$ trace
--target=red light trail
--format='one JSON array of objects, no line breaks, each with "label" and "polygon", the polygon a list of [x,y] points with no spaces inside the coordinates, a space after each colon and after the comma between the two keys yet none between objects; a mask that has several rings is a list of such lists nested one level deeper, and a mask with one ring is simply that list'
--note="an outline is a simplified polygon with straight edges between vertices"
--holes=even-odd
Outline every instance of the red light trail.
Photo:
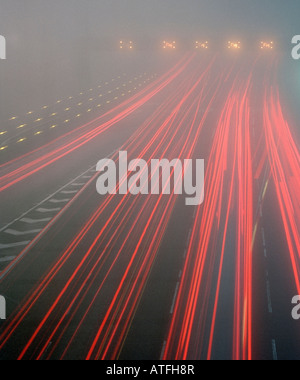
[{"label": "red light trail", "polygon": [[[261,60],[256,60],[244,70],[238,69],[237,61],[224,64],[221,70],[216,57],[199,63],[195,55],[185,57],[175,67],[135,96],[93,122],[79,128],[26,155],[1,165],[0,192],[20,184],[25,179],[36,175],[55,162],[62,162],[65,157],[89,146],[91,141],[111,128],[118,128],[124,119],[141,109],[153,99],[163,99],[152,113],[122,146],[130,158],[141,157],[149,164],[153,158],[181,159],[198,158],[206,151],[205,203],[195,210],[176,295],[165,333],[166,340],[162,356],[164,360],[215,359],[220,348],[221,335],[233,360],[252,360],[256,354],[256,333],[254,324],[257,296],[254,292],[254,283],[257,279],[254,266],[261,249],[257,236],[256,208],[264,206],[264,196],[257,205],[261,186],[266,189],[262,174],[266,172],[275,191],[288,252],[287,259],[290,264],[296,289],[300,295],[300,234],[300,198],[297,190],[300,186],[300,154],[292,128],[284,117],[279,90],[272,82],[276,72],[276,65],[264,63],[265,81],[260,81]],[[14,341],[21,337],[20,344],[13,354],[19,359],[69,359],[77,346],[82,347],[80,357],[89,360],[119,359],[131,330],[156,264],[164,253],[161,249],[181,197],[173,196],[111,195],[101,198],[95,192],[95,175],[69,208],[63,209],[52,227],[43,236],[43,231],[35,243],[18,264],[0,281],[1,291],[7,292],[37,263],[43,263],[43,251],[51,250],[51,246],[80,211],[87,210],[49,259],[49,265],[38,270],[36,283],[30,285],[20,304],[0,330],[0,352],[10,350]],[[118,186],[129,179],[121,178]],[[253,104],[260,104],[258,113]],[[255,98],[257,87],[261,95]]]},{"label": "red light trail", "polygon": [[[186,59],[180,65],[176,65],[169,73],[160,78],[153,84],[149,85],[147,89],[136,95],[128,101],[125,102],[106,114],[95,120],[61,137],[53,142],[19,158],[0,166],[3,173],[0,178],[0,192],[8,189],[12,186],[33,175],[62,158],[82,147],[134,112],[145,104],[173,81],[186,67],[191,59]],[[100,120],[112,115],[119,110],[119,113],[100,125],[95,126]],[[59,148],[54,147],[60,144]],[[49,152],[44,154],[47,149]],[[28,163],[24,164],[25,159]]]},{"label": "red light trail", "polygon": [[300,198],[298,190],[300,185],[300,153],[288,124],[283,115],[278,88],[270,87],[266,91],[265,95],[264,110],[264,130],[267,149],[269,162],[279,204],[286,237],[288,244],[291,263],[297,291],[300,294],[300,265],[299,261],[300,249],[300,235],[299,230],[300,214],[299,210],[300,202]]}]

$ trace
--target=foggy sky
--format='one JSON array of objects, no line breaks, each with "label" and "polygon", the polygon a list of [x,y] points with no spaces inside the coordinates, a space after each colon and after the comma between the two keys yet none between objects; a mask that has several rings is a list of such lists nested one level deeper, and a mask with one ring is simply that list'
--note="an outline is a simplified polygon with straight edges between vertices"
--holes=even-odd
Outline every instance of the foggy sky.
[{"label": "foggy sky", "polygon": [[40,45],[42,40],[57,47],[75,44],[77,39],[81,43],[84,39],[92,40],[100,44],[110,44],[122,38],[127,38],[138,41],[171,38],[197,39],[201,37],[219,39],[225,39],[234,37],[258,40],[262,38],[277,38],[282,44],[290,43],[291,37],[296,34],[300,34],[299,18],[300,12],[300,0],[50,0],[0,0],[0,33],[10,39],[11,43],[30,46]]},{"label": "foggy sky", "polygon": [[[34,108],[38,104],[51,103],[58,97],[63,97],[90,86],[100,78],[110,77],[120,72],[125,61],[124,54],[121,62],[118,53],[120,40],[133,40],[138,48],[149,48],[152,60],[153,48],[159,51],[163,40],[176,39],[179,47],[192,47],[195,40],[208,39],[215,50],[222,49],[229,39],[239,38],[243,43],[243,47],[257,49],[260,39],[271,39],[277,42],[278,50],[283,50],[290,61],[291,41],[293,36],[300,33],[300,0],[294,0],[0,0],[0,34],[6,38],[7,46],[7,61],[0,60],[0,121],[12,114]],[[128,57],[126,70],[144,70],[145,63],[141,65],[134,54],[135,59],[132,63]],[[141,59],[148,63],[148,58],[141,55]]]}]

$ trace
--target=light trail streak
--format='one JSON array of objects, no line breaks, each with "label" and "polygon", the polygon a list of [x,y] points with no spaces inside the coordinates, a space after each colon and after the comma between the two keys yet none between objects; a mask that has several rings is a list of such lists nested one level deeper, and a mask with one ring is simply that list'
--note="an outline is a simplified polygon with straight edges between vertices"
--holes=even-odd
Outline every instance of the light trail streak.
[{"label": "light trail streak", "polygon": [[[96,347],[96,345],[99,340],[101,333],[102,332],[107,331],[107,326],[105,326],[105,321],[104,321],[92,346],[89,352],[87,359],[91,359],[92,354]],[[102,356],[100,356],[101,351],[103,350],[103,346],[98,351],[96,355],[96,358],[107,359],[107,356],[109,345],[107,345],[106,348],[102,354]],[[122,319],[124,312],[124,307],[122,306],[121,310],[123,310],[119,319],[117,324],[116,322],[116,326],[118,326]],[[119,350],[115,349],[112,358],[116,357],[118,351]],[[107,319],[114,320],[114,318],[110,316],[109,312],[106,317]],[[199,110],[200,104],[198,104],[196,115],[197,115]],[[122,287],[122,282],[119,288],[118,292],[119,292],[120,292]],[[156,209],[159,205],[159,202],[158,202],[154,211],[156,211]],[[121,345],[122,341],[122,339],[119,340],[119,345]],[[115,301],[117,298],[118,293],[115,295]],[[198,131],[198,135],[200,133],[201,127]],[[125,281],[126,275],[123,279],[123,283]],[[169,207],[166,207],[165,210],[169,210]],[[192,147],[190,153],[191,155],[191,151],[195,148],[193,147]],[[182,150],[180,156],[182,155],[184,150]],[[125,329],[123,329],[123,336],[125,332]],[[112,340],[110,340],[109,344],[111,344]],[[115,327],[115,333],[117,328],[118,327]],[[102,344],[103,345],[103,340],[101,340]],[[170,203],[171,199],[170,199],[168,203]],[[158,229],[157,234],[158,232],[161,229]],[[128,297],[127,299],[126,297],[127,301],[128,303]],[[112,306],[114,302],[110,305]],[[195,141],[194,139],[194,143],[195,145]],[[158,240],[156,239],[154,238],[154,240]],[[137,255],[138,251],[136,251]],[[162,198],[162,196],[159,197]],[[163,217],[162,220],[164,219]],[[142,241],[141,239],[140,242]]]},{"label": "light trail streak", "polygon": [[[82,147],[134,112],[148,102],[152,98],[160,92],[177,78],[180,73],[187,67],[191,60],[191,56],[183,61],[180,66],[176,65],[170,72],[159,79],[153,84],[129,100],[126,101],[120,106],[97,119],[69,133],[53,142],[19,158],[5,164],[0,167],[2,171],[0,179],[0,192],[8,189],[14,185],[47,167],[60,159]],[[118,115],[87,132],[81,133],[81,130],[91,126],[96,122],[122,109],[123,109]],[[37,154],[46,150],[46,148],[50,148],[50,152],[46,154],[38,155]],[[61,145],[59,148],[54,148],[59,141]],[[17,169],[12,169],[12,164],[17,165]],[[69,142],[64,141],[66,137],[70,137]],[[29,162],[24,164],[25,157]],[[79,131],[82,135],[76,136]],[[39,158],[34,158],[35,155]],[[139,97],[141,99],[136,101]]]},{"label": "light trail streak", "polygon": [[[15,329],[21,322],[23,318],[20,319],[20,317],[25,316],[34,305],[50,283],[54,279],[56,274],[61,270],[85,236],[87,233],[94,225],[98,219],[104,212],[105,209],[113,199],[113,196],[111,196],[106,199],[104,203],[93,215],[77,236],[75,240],[69,247],[50,271],[45,277],[40,285],[29,298],[27,302],[17,315],[14,321],[18,324],[13,328]],[[102,231],[108,226],[117,214],[118,209],[116,209],[106,223]],[[9,334],[9,336],[4,340],[3,345],[11,335],[14,330]],[[5,331],[8,331],[13,325],[13,321],[8,329]],[[165,140],[162,138],[160,143]],[[118,206],[121,208],[121,205]],[[24,311],[27,309],[27,312]]]},{"label": "light trail streak", "polygon": [[[254,222],[255,201],[257,197],[255,181],[259,182],[264,171],[270,167],[289,251],[288,255],[297,290],[300,294],[299,234],[300,202],[298,191],[300,184],[300,154],[290,127],[284,118],[278,89],[266,80],[259,86],[265,88],[263,103],[263,130],[254,129],[251,122],[253,117],[252,100],[256,61],[245,76],[245,70],[237,71],[235,64],[213,76],[216,61],[209,62],[200,68],[195,68],[189,58],[145,93],[134,104],[130,103],[109,121],[105,121],[93,131],[86,131],[68,143],[68,149],[47,152],[45,156],[57,159],[84,145],[83,138],[91,139],[136,110],[169,85],[177,89],[157,107],[153,113],[122,147],[132,157],[143,157],[149,163],[152,158],[185,159],[197,156],[202,136],[212,138],[205,180],[207,192],[204,205],[197,209],[180,278],[180,283],[172,312],[163,359],[214,359],[219,346],[219,338],[224,336],[220,329],[226,318],[226,344],[233,360],[252,360],[254,355],[253,306],[256,302],[253,292],[254,249],[259,220]],[[55,239],[80,209],[93,204],[89,213],[71,233],[45,271],[1,330],[0,337],[0,350],[9,348],[13,340],[22,335],[22,342],[17,353],[19,359],[35,359],[70,358],[79,341],[82,346],[81,356],[87,359],[119,359],[158,256],[179,197],[149,196],[132,197],[129,193],[123,197],[111,195],[96,201],[93,179],[76,200],[76,208],[69,210],[65,219],[60,218],[47,237]],[[17,266],[1,283],[6,290],[37,259],[42,260],[41,252],[26,256],[26,267]],[[267,181],[263,181],[259,204],[260,209],[272,181]],[[27,333],[21,331],[27,320],[36,315],[38,309],[39,317],[35,326],[29,326]],[[49,242],[42,238],[34,248],[49,248]],[[221,104],[214,118],[209,118],[210,111]],[[217,120],[216,130],[211,128],[211,120]],[[220,88],[225,85],[225,89],[220,96]],[[119,186],[128,178],[121,178]],[[230,306],[224,311],[227,300]],[[9,165],[17,164],[18,159]]]},{"label": "light trail streak", "polygon": [[278,88],[270,87],[266,89],[264,105],[264,130],[269,161],[276,191],[289,250],[289,254],[291,262],[293,275],[298,293],[300,293],[300,263],[299,259],[300,251],[300,235],[299,231],[300,219],[299,206],[300,208],[300,201],[299,192],[294,189],[299,189],[300,183],[300,155],[289,125],[283,115]]},{"label": "light trail streak", "polygon": [[[22,314],[22,317],[28,313],[24,311],[28,308],[32,308],[39,298],[42,295],[46,288],[54,278],[57,273],[57,271],[61,269],[63,264],[65,264],[67,257],[70,257],[85,235],[88,229],[92,227],[102,213],[104,209],[102,207],[100,212],[95,213],[93,218],[91,219],[76,240],[71,244],[69,249],[62,256],[59,261],[59,265],[56,266],[56,269],[52,270],[43,282],[38,290],[34,292],[33,296],[21,311],[15,320],[15,323],[18,319],[17,325],[11,325],[12,331],[8,332],[10,330],[7,329],[8,334],[4,340],[4,344],[11,335],[20,322],[19,318]],[[149,146],[151,147],[157,145],[156,150],[152,153],[152,157],[158,151],[159,147],[165,145],[165,141],[169,141],[165,148],[165,152],[170,149],[175,138],[177,134],[174,130],[173,125],[176,114],[179,115],[179,111],[182,111],[182,107],[184,102],[182,100],[172,113],[169,119],[168,123],[164,123],[160,129],[164,132],[165,136],[158,134],[157,137],[158,145],[155,141]],[[104,232],[112,221],[117,215],[121,210],[119,205],[115,210],[111,218],[107,222],[96,240],[91,247],[89,251],[69,280],[62,292],[61,293],[61,299],[63,295],[69,287],[76,276],[85,263],[91,262],[92,257],[89,258],[90,253],[95,249],[97,244],[99,244],[99,236],[103,237]],[[149,274],[153,261],[155,258],[157,250],[160,244],[159,243],[164,234],[165,229],[162,229],[161,238],[157,240],[156,246],[157,248],[153,250],[152,249],[148,250],[148,255],[145,257],[149,256],[150,260],[147,265],[142,268],[147,268],[144,279],[146,279]],[[148,205],[147,209],[152,210],[152,215],[156,217],[158,223],[162,216],[156,212],[153,212],[153,210],[158,211],[161,206],[159,201],[155,208]],[[39,331],[39,327],[36,332],[20,356],[21,359],[26,351],[34,340],[37,335]],[[55,304],[50,309],[40,326],[41,327],[53,310],[58,303],[60,298],[58,297]],[[166,210],[165,218],[164,218],[166,225],[171,213],[173,207],[168,207]],[[202,77],[198,81],[196,86],[192,87],[192,91],[190,90],[185,96],[186,101],[196,88],[201,81]],[[183,121],[180,123],[176,122],[178,131],[184,127]],[[82,290],[81,288],[78,292],[73,299],[75,303]],[[128,320],[129,321],[135,311],[131,308],[129,315]],[[142,288],[138,287],[138,294],[141,294],[142,289],[145,285],[145,280],[141,282],[144,284]],[[99,260],[97,263],[91,273],[90,268],[88,272],[92,274],[97,267]],[[45,350],[46,346],[40,351],[40,355],[38,357],[42,356]],[[190,136],[188,140],[192,140],[193,144],[195,144],[195,139]],[[196,127],[194,122],[190,129],[192,130]],[[136,303],[137,298],[135,298],[133,303],[135,309]],[[168,134],[174,138],[170,140],[167,137]],[[148,223],[153,222],[153,217],[149,219]],[[182,141],[185,141],[185,146],[188,142],[186,140],[181,138]],[[146,237],[146,231],[150,228],[148,227],[145,231],[144,236]],[[185,112],[181,117],[186,118]],[[199,105],[195,113],[198,114]],[[189,82],[185,85],[190,88]],[[82,283],[78,278],[76,282]],[[55,334],[59,325],[57,327],[53,333]],[[144,276],[140,270],[140,276]],[[193,106],[189,106],[190,110],[194,107]],[[83,284],[85,285],[88,281],[84,281]],[[202,89],[202,97],[204,93]],[[121,204],[125,202],[122,200]],[[156,247],[152,245],[151,248]],[[92,255],[95,256],[96,252]],[[107,205],[110,202],[106,202]],[[62,320],[65,318],[63,316]],[[130,324],[128,322],[127,326]],[[195,104],[195,101],[192,103]],[[149,237],[146,239],[149,240]],[[68,301],[71,306],[70,302]]]},{"label": "light trail streak", "polygon": [[[184,360],[189,359],[200,359],[206,349],[208,360],[212,355],[214,333],[219,300],[225,250],[228,238],[227,233],[231,213],[234,208],[238,209],[237,226],[235,295],[236,300],[235,311],[234,336],[235,358],[251,358],[252,346],[252,240],[253,233],[252,163],[249,116],[248,96],[251,79],[251,73],[248,82],[243,86],[233,85],[222,113],[214,140],[207,171],[206,185],[208,190],[203,210],[198,210],[188,250],[180,288],[172,319],[164,355],[164,359]],[[205,348],[204,339],[205,331],[210,320],[209,299],[215,299],[210,330],[209,348]],[[219,268],[216,295],[211,294],[214,288],[212,275],[219,259]],[[222,247],[220,259],[216,247],[216,235],[222,231]],[[233,198],[233,192],[237,186],[238,192],[238,203]],[[226,215],[224,227],[220,222],[223,211]],[[225,172],[232,172],[230,182]],[[229,193],[229,199],[224,198]],[[216,224],[216,215],[219,216]]]},{"label": "light trail streak", "polygon": [[238,139],[237,159],[239,188],[238,203],[237,240],[237,257],[236,280],[235,309],[235,321],[234,325],[235,331],[235,336],[233,350],[233,356],[235,360],[252,360],[252,284],[253,278],[252,274],[253,270],[252,241],[254,227],[253,218],[253,211],[254,207],[253,202],[253,178],[252,159],[250,135],[250,110],[248,100],[246,97],[249,91],[250,82],[249,80],[244,97],[241,102],[241,107],[239,113],[238,127],[237,131]]}]

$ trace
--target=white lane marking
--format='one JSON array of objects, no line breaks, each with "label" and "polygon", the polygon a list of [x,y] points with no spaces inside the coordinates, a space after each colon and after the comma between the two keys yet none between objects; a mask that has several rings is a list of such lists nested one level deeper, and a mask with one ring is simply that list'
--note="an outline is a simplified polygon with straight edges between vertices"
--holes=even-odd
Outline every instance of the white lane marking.
[{"label": "white lane marking", "polygon": [[0,250],[15,248],[17,247],[24,246],[28,245],[30,242],[31,241],[24,241],[22,242],[15,243],[9,244],[0,244]]},{"label": "white lane marking", "polygon": [[69,191],[65,190],[67,191],[62,191],[61,194],[69,195],[70,194],[77,194],[78,192],[78,190],[73,190]]},{"label": "white lane marking", "polygon": [[184,252],[184,256],[183,254],[184,259],[185,259],[187,255],[188,249],[186,248]]},{"label": "white lane marking", "polygon": [[40,208],[35,211],[42,213],[57,212],[61,210],[61,208],[56,208],[48,209],[44,208]]},{"label": "white lane marking", "polygon": [[265,247],[264,252],[264,257],[267,258],[267,251]]},{"label": "white lane marking", "polygon": [[273,312],[273,310],[271,298],[271,289],[269,280],[267,278],[267,289],[268,305],[268,310],[271,315]]},{"label": "white lane marking", "polygon": [[272,347],[273,359],[274,361],[278,361],[278,357],[277,350],[276,340],[274,338],[272,341]]},{"label": "white lane marking", "polygon": [[17,256],[5,256],[7,257],[0,258],[0,263],[10,262],[14,260],[16,257]]},{"label": "white lane marking", "polygon": [[262,228],[262,234],[263,242],[263,246],[266,247],[266,243],[265,232],[264,228]]},{"label": "white lane marking", "polygon": [[197,210],[198,211],[196,207],[193,214],[193,219],[195,219],[197,214]]},{"label": "white lane marking", "polygon": [[[33,211],[44,212],[57,212],[61,210],[62,209],[48,210],[41,208],[42,209],[37,209],[38,207],[43,205],[46,202],[58,194],[63,190],[70,186],[74,181],[78,181],[84,175],[90,172],[91,168],[89,168],[89,169],[80,174],[79,176],[72,180],[68,183],[64,185],[55,192],[48,197],[43,200],[25,212],[17,218],[12,221],[0,229],[0,233],[1,232],[5,230],[16,222],[18,221],[22,218],[26,216],[31,212]],[[115,150],[109,157],[114,155],[117,150]],[[93,165],[92,167],[95,171],[96,172],[95,166]],[[39,210],[43,210],[44,211],[39,211]]]},{"label": "white lane marking", "polygon": [[22,236],[30,234],[34,234],[38,233],[42,231],[42,229],[38,229],[29,231],[19,231],[11,229],[8,229],[4,231],[4,233],[9,234],[15,236]]},{"label": "white lane marking", "polygon": [[[85,189],[89,185],[89,181],[79,192],[79,194],[75,196],[71,200],[63,209],[64,210],[59,209],[60,213],[54,216],[47,226],[43,229],[41,233],[36,236],[32,241],[26,242],[27,247],[23,250],[21,254],[18,255],[11,265],[3,270],[0,274],[0,281],[18,264],[27,253],[36,243],[39,238],[47,233],[50,228],[54,225],[64,212],[70,208],[78,197]],[[75,181],[79,179],[83,175],[91,171],[91,167],[89,169],[67,184],[62,187],[56,192],[21,216],[9,224],[4,228],[1,229],[0,232],[2,231],[12,224],[28,214],[31,211],[36,211],[36,208],[44,203],[62,190],[66,188]],[[113,157],[117,150],[116,150],[107,158]],[[94,169],[96,174],[96,169]],[[44,210],[46,209],[39,209]],[[42,211],[40,212],[46,212]],[[0,247],[1,250],[1,244]]]},{"label": "white lane marking", "polygon": [[164,342],[161,354],[160,359],[161,360],[163,360],[164,355],[167,343],[167,341],[164,341]]},{"label": "white lane marking", "polygon": [[52,199],[48,201],[51,203],[57,204],[60,203],[66,203],[70,201],[72,199],[67,198],[69,199],[60,199],[62,200],[56,199]]},{"label": "white lane marking", "polygon": [[19,221],[27,224],[31,224],[42,223],[50,221],[52,218],[36,219],[26,218],[24,218]]},{"label": "white lane marking", "polygon": [[260,216],[262,219],[263,215],[262,204],[261,206],[260,204]]},{"label": "white lane marking", "polygon": [[171,307],[170,314],[173,314],[174,312],[175,305],[176,303],[178,293],[180,284],[181,283],[177,282],[175,292],[173,299],[172,305]]},{"label": "white lane marking", "polygon": [[86,183],[72,183],[71,186],[81,187],[86,185]]},{"label": "white lane marking", "polygon": [[188,237],[186,244],[186,248],[184,252],[184,256],[183,254],[184,259],[186,258],[188,251],[188,249],[189,247],[192,234],[192,229],[190,229]]}]

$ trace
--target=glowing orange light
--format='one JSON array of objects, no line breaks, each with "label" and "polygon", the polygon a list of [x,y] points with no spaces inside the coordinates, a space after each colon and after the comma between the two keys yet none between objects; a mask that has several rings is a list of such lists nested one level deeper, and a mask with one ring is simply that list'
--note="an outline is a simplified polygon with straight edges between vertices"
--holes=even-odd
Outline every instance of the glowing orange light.
[{"label": "glowing orange light", "polygon": [[261,50],[273,50],[274,48],[274,43],[273,41],[269,42],[261,41],[260,48],[261,46]]},{"label": "glowing orange light", "polygon": [[208,49],[209,47],[209,42],[207,41],[204,42],[196,41],[196,49]]},{"label": "glowing orange light", "polygon": [[241,49],[241,42],[239,41],[236,42],[228,41],[228,49],[238,50]]},{"label": "glowing orange light", "polygon": [[163,43],[163,48],[166,49],[171,50],[172,48],[172,50],[176,49],[176,41],[171,42],[165,41]]},{"label": "glowing orange light", "polygon": [[133,41],[127,41],[129,42],[121,40],[120,43],[120,49],[125,50],[133,50],[134,46],[134,45]]}]

